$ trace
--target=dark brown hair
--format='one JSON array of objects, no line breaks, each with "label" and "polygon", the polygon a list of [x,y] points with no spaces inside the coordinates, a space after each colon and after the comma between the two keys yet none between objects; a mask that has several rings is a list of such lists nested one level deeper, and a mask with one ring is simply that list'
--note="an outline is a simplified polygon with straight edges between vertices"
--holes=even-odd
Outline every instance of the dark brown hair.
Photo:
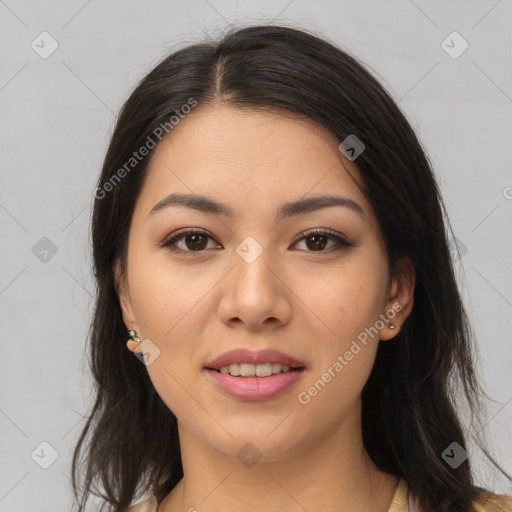
[{"label": "dark brown hair", "polygon": [[[365,149],[355,162],[362,178],[359,186],[375,210],[393,274],[399,262],[408,257],[414,267],[416,278],[413,311],[392,343],[380,343],[373,370],[363,390],[362,430],[365,448],[376,465],[383,471],[403,477],[425,511],[454,512],[473,512],[472,501],[484,498],[485,491],[474,484],[469,458],[454,469],[443,460],[442,454],[454,441],[468,451],[466,435],[457,411],[465,402],[474,422],[483,412],[482,397],[488,397],[477,382],[473,357],[472,335],[457,286],[448,241],[451,230],[431,165],[418,139],[400,108],[362,63],[333,44],[306,31],[282,26],[263,25],[231,30],[217,40],[193,44],[170,54],[142,79],[121,109],[99,178],[92,220],[92,239],[97,298],[90,334],[90,364],[96,387],[94,405],[74,451],[72,472],[73,492],[82,512],[91,493],[101,496],[114,512],[121,512],[143,493],[154,493],[160,503],[183,476],[176,418],[155,391],[144,365],[126,349],[127,331],[123,321],[112,268],[118,259],[125,267],[128,234],[132,215],[152,151],[128,171],[126,165],[136,149],[146,145],[149,138],[192,98],[199,106],[219,101],[236,108],[273,110],[307,117],[329,130],[340,142],[353,133],[365,144]],[[479,446],[499,469],[478,435]],[[112,177],[124,167],[123,179],[112,182]]]}]

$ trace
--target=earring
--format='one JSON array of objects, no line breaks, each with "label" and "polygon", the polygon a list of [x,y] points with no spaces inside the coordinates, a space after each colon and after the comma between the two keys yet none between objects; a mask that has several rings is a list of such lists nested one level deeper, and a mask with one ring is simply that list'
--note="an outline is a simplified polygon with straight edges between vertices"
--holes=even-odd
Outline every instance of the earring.
[{"label": "earring", "polygon": [[138,336],[136,331],[132,330],[128,330],[128,334],[130,337],[126,344],[128,349],[133,352],[137,347],[137,346],[141,341],[141,340]]},{"label": "earring", "polygon": [[131,340],[138,343],[142,341],[141,340],[138,336],[136,331],[133,330],[129,330],[128,333],[129,337],[130,335]]},{"label": "earring", "polygon": [[390,329],[396,329],[396,326],[392,323],[390,323],[389,326]]}]

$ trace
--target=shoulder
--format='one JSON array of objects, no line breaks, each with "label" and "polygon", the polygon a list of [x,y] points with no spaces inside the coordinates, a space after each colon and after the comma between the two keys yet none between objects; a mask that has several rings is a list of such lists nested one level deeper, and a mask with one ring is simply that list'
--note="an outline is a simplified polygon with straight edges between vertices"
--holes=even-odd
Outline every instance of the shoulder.
[{"label": "shoulder", "polygon": [[151,496],[151,497],[147,499],[133,505],[127,508],[125,512],[157,512],[157,501],[155,496]]},{"label": "shoulder", "polygon": [[512,497],[504,494],[496,494],[486,491],[482,495],[482,497],[473,503],[474,507],[477,512],[512,512]]},{"label": "shoulder", "polygon": [[[505,494],[496,494],[483,488],[479,488],[480,492],[480,497],[472,503],[476,512],[512,512],[512,497]],[[422,512],[416,497],[411,494],[405,481],[401,478],[391,506],[388,512]],[[404,505],[407,500],[407,507]]]}]

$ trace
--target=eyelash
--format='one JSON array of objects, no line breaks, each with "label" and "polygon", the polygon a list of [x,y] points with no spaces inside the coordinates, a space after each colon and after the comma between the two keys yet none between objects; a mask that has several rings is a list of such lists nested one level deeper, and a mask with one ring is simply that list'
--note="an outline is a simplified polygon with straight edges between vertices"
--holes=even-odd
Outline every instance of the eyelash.
[{"label": "eyelash", "polygon": [[[206,251],[206,249],[195,251],[178,249],[174,246],[178,241],[191,235],[197,234],[204,235],[213,240],[215,239],[205,231],[198,228],[184,228],[166,239],[158,245],[162,248],[166,248],[172,251],[172,252],[185,254],[188,256],[194,255]],[[331,230],[316,228],[315,229],[307,230],[300,233],[300,238],[294,244],[294,245],[306,238],[315,235],[321,235],[337,243],[339,247],[332,248],[327,250],[313,251],[310,250],[305,252],[316,253],[322,253],[336,251],[351,247],[354,245],[348,242]]]}]

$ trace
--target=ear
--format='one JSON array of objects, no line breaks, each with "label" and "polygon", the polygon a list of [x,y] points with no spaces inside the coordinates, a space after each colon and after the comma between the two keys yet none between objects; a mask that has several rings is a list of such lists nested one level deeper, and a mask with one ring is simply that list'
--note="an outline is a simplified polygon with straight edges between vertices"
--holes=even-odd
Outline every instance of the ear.
[{"label": "ear", "polygon": [[[414,292],[416,281],[414,266],[409,258],[404,258],[398,263],[395,275],[391,278],[391,282],[389,288],[389,295],[384,314],[386,317],[385,326],[381,331],[379,336],[380,340],[389,340],[395,337],[400,331],[405,321],[413,309],[414,299]],[[396,328],[389,328],[392,324]]]},{"label": "ear", "polygon": [[[126,275],[122,271],[121,263],[118,259],[114,266],[114,277],[117,294],[122,312],[123,320],[127,330],[131,330],[138,331],[138,328],[136,320]],[[133,350],[137,344],[128,339],[127,346],[129,350]]]}]

